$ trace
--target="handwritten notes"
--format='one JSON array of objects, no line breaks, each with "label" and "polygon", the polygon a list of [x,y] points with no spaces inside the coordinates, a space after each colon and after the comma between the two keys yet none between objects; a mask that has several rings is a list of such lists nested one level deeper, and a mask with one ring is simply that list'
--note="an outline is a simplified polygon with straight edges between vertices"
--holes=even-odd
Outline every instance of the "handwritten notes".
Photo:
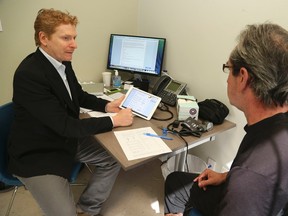
[{"label": "handwritten notes", "polygon": [[165,153],[171,152],[171,150],[161,138],[148,136],[144,135],[144,133],[149,133],[156,134],[154,130],[150,127],[146,127],[142,128],[134,129],[122,131],[115,131],[114,133],[116,137],[128,160],[140,159],[141,158],[158,155]]}]

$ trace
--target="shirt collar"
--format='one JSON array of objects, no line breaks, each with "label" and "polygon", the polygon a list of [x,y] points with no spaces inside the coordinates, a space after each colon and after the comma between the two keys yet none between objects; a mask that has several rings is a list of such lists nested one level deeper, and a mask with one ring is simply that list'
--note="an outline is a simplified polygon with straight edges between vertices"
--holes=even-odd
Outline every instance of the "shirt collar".
[{"label": "shirt collar", "polygon": [[42,53],[51,63],[56,69],[57,71],[59,70],[63,70],[63,65],[64,67],[64,71],[65,69],[65,65],[60,62],[51,56],[47,53],[40,47],[39,48],[39,49]]}]

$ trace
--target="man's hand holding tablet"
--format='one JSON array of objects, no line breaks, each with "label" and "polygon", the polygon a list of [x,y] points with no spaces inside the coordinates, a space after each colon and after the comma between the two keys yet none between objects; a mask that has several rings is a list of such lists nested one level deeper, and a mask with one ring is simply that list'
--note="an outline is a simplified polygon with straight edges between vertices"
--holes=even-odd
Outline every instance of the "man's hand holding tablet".
[{"label": "man's hand holding tablet", "polygon": [[133,122],[133,117],[132,110],[130,109],[121,109],[120,106],[121,103],[125,97],[124,94],[123,96],[111,102],[106,105],[106,112],[114,113],[118,113],[116,115],[111,117],[113,122],[113,126],[115,127],[122,126],[128,126],[132,124]]},{"label": "man's hand holding tablet", "polygon": [[128,108],[132,109],[132,113],[144,119],[149,120],[150,120],[159,104],[161,100],[161,98],[152,94],[139,89],[134,87],[131,87],[126,94],[124,100],[120,103],[120,108],[124,109]]}]

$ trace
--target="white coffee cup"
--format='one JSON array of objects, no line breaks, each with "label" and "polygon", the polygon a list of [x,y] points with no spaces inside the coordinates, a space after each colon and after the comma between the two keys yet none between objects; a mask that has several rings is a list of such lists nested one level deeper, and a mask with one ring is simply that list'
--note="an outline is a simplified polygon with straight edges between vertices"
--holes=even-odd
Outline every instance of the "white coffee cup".
[{"label": "white coffee cup", "polygon": [[109,87],[111,84],[111,72],[102,72],[103,79],[104,87]]}]

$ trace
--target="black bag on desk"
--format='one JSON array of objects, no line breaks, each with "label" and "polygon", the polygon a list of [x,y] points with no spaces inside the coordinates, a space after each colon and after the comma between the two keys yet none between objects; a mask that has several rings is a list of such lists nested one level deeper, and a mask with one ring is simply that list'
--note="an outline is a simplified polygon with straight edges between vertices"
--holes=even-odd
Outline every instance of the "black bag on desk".
[{"label": "black bag on desk", "polygon": [[221,124],[229,113],[229,110],[226,105],[219,101],[215,99],[207,99],[201,102],[198,102],[199,110],[199,117],[204,120],[207,120],[214,123],[215,124]]}]

